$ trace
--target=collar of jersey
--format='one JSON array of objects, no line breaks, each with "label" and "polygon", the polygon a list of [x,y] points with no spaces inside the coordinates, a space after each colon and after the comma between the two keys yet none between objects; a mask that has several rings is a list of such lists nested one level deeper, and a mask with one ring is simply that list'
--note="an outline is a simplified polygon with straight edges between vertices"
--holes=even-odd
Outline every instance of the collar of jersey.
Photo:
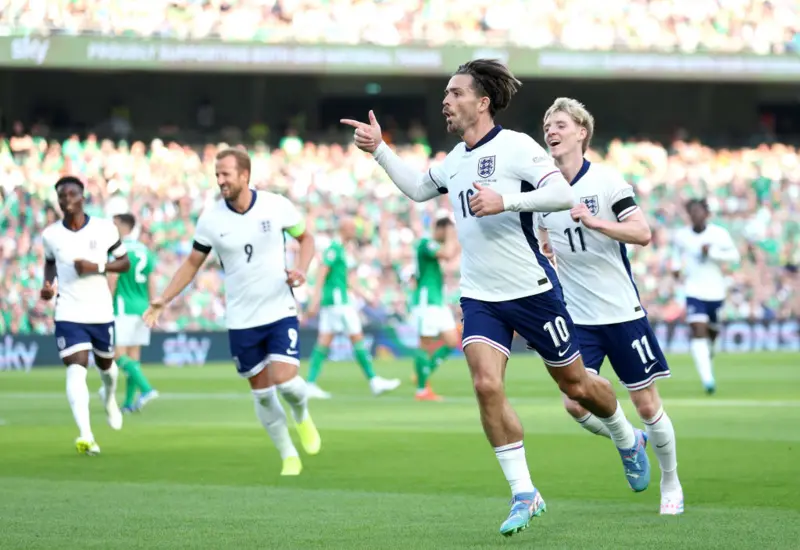
[{"label": "collar of jersey", "polygon": [[251,202],[247,209],[243,212],[238,212],[227,200],[223,201],[229,210],[236,214],[243,215],[248,213],[252,209],[256,202],[257,196],[257,192],[255,189],[251,189],[252,194],[251,197]]},{"label": "collar of jersey", "polygon": [[591,165],[590,161],[584,158],[582,165],[580,169],[576,175],[570,183],[571,186],[574,186],[588,171]]},{"label": "collar of jersey", "polygon": [[487,134],[476,143],[474,147],[468,147],[465,143],[465,148],[466,152],[472,151],[484,145],[496,137],[503,128],[499,125],[494,126]]},{"label": "collar of jersey", "polygon": [[87,226],[89,222],[90,216],[87,214],[85,214],[85,220],[83,225],[79,228],[75,230],[74,230],[67,225],[67,222],[65,217],[62,222],[62,223],[64,227],[70,231],[76,232],[81,230]]}]

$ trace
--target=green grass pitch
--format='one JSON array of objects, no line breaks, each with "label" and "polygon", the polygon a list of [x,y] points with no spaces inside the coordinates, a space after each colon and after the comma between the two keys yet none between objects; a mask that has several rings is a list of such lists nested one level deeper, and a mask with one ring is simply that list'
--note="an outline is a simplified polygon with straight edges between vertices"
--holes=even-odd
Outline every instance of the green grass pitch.
[{"label": "green grass pitch", "polygon": [[[311,401],[311,411],[324,439],[321,454],[304,458],[304,472],[297,478],[281,478],[279,457],[255,417],[248,389],[229,364],[179,369],[150,366],[145,369],[163,396],[138,415],[126,416],[123,431],[114,433],[107,425],[96,392],[100,378],[91,371],[93,428],[103,454],[97,457],[78,456],[73,447],[76,431],[65,397],[63,368],[0,373],[0,549],[109,548],[115,549],[462,548],[688,549],[733,548],[753,549],[800,548],[800,357],[796,354],[719,355],[717,358],[718,395],[705,397],[688,356],[671,357],[673,376],[659,385],[677,432],[680,474],[687,502],[683,517],[659,517],[659,471],[652,451],[653,477],[648,491],[634,495],[626,485],[618,455],[610,442],[581,430],[561,408],[559,396],[538,358],[517,355],[510,363],[507,388],[526,431],[526,449],[532,477],[548,504],[548,512],[522,534],[505,540],[497,531],[508,510],[509,490],[493,453],[482,433],[464,360],[450,360],[434,375],[434,388],[449,400],[440,404],[414,402],[410,362],[376,362],[383,376],[401,376],[404,385],[392,395],[373,399],[355,364],[328,363],[319,383],[335,395],[331,402]],[[634,411],[618,387],[618,393],[631,419]]]}]

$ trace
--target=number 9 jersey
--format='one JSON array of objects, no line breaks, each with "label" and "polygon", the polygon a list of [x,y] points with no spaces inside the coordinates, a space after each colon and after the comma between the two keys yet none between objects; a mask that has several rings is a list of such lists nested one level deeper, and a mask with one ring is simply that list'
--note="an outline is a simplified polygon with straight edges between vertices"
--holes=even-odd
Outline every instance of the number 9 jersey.
[{"label": "number 9 jersey", "polygon": [[224,271],[226,310],[226,325],[228,329],[243,329],[263,326],[297,314],[295,299],[287,282],[284,231],[295,237],[301,235],[305,230],[303,218],[295,206],[285,197],[273,193],[253,190],[251,206],[243,213],[239,213],[230,208],[225,200],[220,200],[202,212],[197,224],[193,247],[200,252],[207,254],[214,250]]}]

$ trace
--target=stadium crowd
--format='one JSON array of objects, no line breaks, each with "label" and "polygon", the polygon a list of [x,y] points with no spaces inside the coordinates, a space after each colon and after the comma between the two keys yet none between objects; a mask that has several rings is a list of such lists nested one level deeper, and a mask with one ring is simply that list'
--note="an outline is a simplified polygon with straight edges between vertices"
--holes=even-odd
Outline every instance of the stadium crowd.
[{"label": "stadium crowd", "polygon": [[[587,158],[616,166],[632,184],[654,230],[653,244],[645,248],[631,247],[632,264],[641,296],[653,320],[679,320],[685,312],[680,287],[672,276],[671,230],[686,222],[683,204],[689,197],[708,196],[714,220],[730,229],[744,260],[730,272],[731,294],[723,313],[723,319],[768,319],[800,316],[800,211],[800,156],[795,148],[778,144],[736,150],[712,149],[695,142],[677,141],[666,147],[656,143],[613,141],[601,150],[589,150]],[[207,144],[197,148],[173,142],[115,142],[74,135],[60,143],[23,132],[0,142],[0,312],[0,333],[46,333],[52,329],[52,304],[37,299],[43,270],[41,229],[59,218],[52,185],[61,173],[76,173],[86,179],[89,214],[104,216],[130,211],[140,219],[139,238],[158,253],[157,282],[162,289],[191,246],[194,223],[203,206],[214,200],[218,192],[214,176],[214,154],[225,144]],[[297,135],[284,138],[274,150],[258,143],[251,148],[254,186],[284,193],[303,207],[321,250],[336,233],[338,218],[353,215],[359,227],[358,243],[350,248],[358,262],[357,275],[368,296],[360,305],[366,321],[379,323],[406,318],[406,301],[415,268],[413,243],[428,229],[441,210],[450,208],[446,197],[419,206],[403,197],[371,158],[351,146],[305,142]],[[162,329],[222,329],[224,320],[221,286],[225,275],[218,269],[203,270],[194,285],[170,308]],[[425,144],[398,146],[398,151],[421,169],[442,159],[445,153],[431,153]],[[458,305],[458,265],[448,266],[448,294],[454,309]],[[303,304],[314,281],[312,272],[310,283],[296,294]],[[394,136],[395,143],[407,142],[402,136]]]},{"label": "stadium crowd", "polygon": [[256,41],[268,43],[327,43],[395,45],[421,43],[436,45],[456,43],[534,48],[555,47],[583,50],[609,50],[614,49],[692,52],[744,52],[760,54],[777,54],[800,51],[800,13],[794,0],[542,0],[532,3],[524,0],[464,1],[416,0],[155,0],[148,2],[116,2],[105,0],[76,0],[61,2],[38,0],[6,0],[0,4],[0,34],[53,33],[193,39],[213,38],[228,41]]}]

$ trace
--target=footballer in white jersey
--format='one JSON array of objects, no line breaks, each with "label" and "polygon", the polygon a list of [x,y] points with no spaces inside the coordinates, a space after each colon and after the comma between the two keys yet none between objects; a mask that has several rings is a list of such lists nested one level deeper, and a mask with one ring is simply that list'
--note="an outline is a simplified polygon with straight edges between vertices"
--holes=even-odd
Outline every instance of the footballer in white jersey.
[{"label": "footballer in white jersey", "polygon": [[728,231],[719,225],[708,223],[710,213],[706,200],[695,199],[687,202],[687,210],[692,226],[679,229],[673,236],[673,269],[676,276],[683,275],[686,300],[686,320],[690,324],[692,335],[690,346],[695,364],[706,392],[712,395],[716,390],[712,361],[714,344],[719,332],[719,313],[727,293],[727,282],[722,266],[740,262],[740,255]]},{"label": "footballer in white jersey", "polygon": [[[584,156],[594,131],[594,118],[579,101],[569,98],[558,98],[543,117],[545,140],[559,168],[570,183],[575,205],[569,212],[539,213],[539,231],[544,250],[554,256],[567,307],[575,323],[574,328],[586,369],[597,375],[606,357],[629,394],[646,429],[662,470],[660,513],[672,515],[683,513],[683,493],[677,474],[675,434],[654,383],[657,378],[669,377],[669,367],[641,303],[627,256],[626,244],[646,246],[650,242],[651,232],[647,221],[635,201],[633,189],[618,172],[607,166],[590,163]],[[605,426],[591,413],[574,400],[564,397],[565,407],[581,426],[594,434],[611,436]]]},{"label": "footballer in white jersey", "polygon": [[649,483],[649,463],[644,451],[645,435],[630,426],[609,385],[588,375],[583,366],[571,318],[565,307],[554,270],[538,247],[533,213],[567,210],[573,205],[569,185],[546,152],[530,136],[500,127],[493,118],[507,106],[521,84],[498,60],[476,59],[460,66],[445,88],[442,111],[449,131],[463,138],[440,164],[421,174],[401,160],[382,140],[381,129],[371,110],[368,124],[345,118],[342,122],[355,128],[354,136],[356,147],[371,153],[399,189],[413,201],[424,202],[447,192],[455,214],[457,235],[462,249],[461,276],[464,351],[470,369],[484,429],[511,488],[513,497],[511,511],[499,530],[506,537],[525,529],[533,518],[544,511],[545,503],[531,481],[524,452],[522,427],[505,396],[503,379],[514,333],[519,333],[542,358],[559,387],[598,415],[607,424],[622,458],[627,481],[634,490],[643,491]]},{"label": "footballer in white jersey", "polygon": [[[307,270],[315,249],[313,236],[306,231],[303,217],[289,200],[279,195],[249,188],[251,164],[248,154],[238,149],[227,149],[218,153],[216,159],[216,175],[223,199],[209,206],[198,219],[192,252],[173,277],[161,297],[154,299],[144,315],[145,322],[153,327],[166,305],[183,291],[193,279],[209,254],[215,253],[225,274],[226,322],[231,353],[238,373],[250,383],[258,418],[277,447],[283,462],[282,475],[292,476],[301,474],[302,463],[289,435],[286,415],[278,397],[278,392],[290,406],[303,447],[308,454],[317,454],[321,446],[320,436],[308,412],[306,383],[298,374],[300,352],[297,311],[292,289],[304,283]],[[294,268],[287,267],[284,234],[288,234],[300,242],[298,265]]]},{"label": "footballer in white jersey", "polygon": [[116,226],[111,221],[98,218],[90,218],[84,211],[84,185],[77,177],[64,176],[55,185],[60,208],[64,215],[63,221],[52,224],[43,231],[42,240],[45,256],[44,283],[39,296],[44,300],[55,298],[55,335],[59,353],[67,369],[67,397],[80,433],[75,442],[78,452],[94,456],[100,452],[92,431],[89,412],[89,391],[86,378],[90,351],[92,351],[104,385],[104,399],[108,423],[114,429],[121,429],[123,421],[115,396],[118,368],[114,360],[114,320],[112,298],[105,272],[123,273],[129,269],[130,262]]}]

